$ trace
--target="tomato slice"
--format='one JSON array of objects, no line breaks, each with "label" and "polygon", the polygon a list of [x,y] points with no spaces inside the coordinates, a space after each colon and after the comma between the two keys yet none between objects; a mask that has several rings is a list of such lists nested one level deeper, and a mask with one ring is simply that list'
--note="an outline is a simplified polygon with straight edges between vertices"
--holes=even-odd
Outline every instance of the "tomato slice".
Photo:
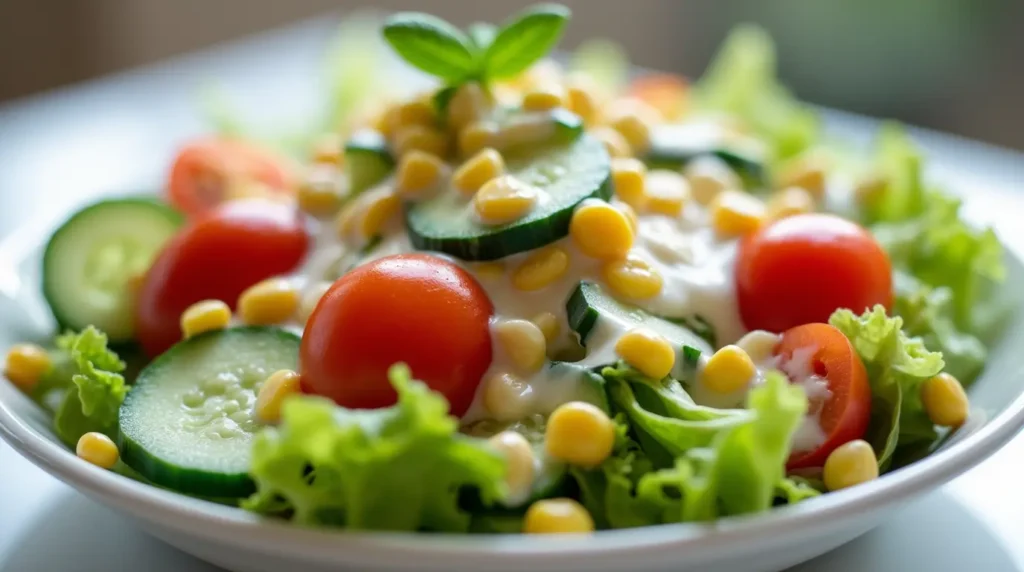
[{"label": "tomato slice", "polygon": [[681,118],[688,109],[688,101],[689,85],[685,79],[677,75],[669,74],[650,74],[639,77],[629,85],[628,94],[645,102],[661,112],[666,120],[675,120]]},{"label": "tomato slice", "polygon": [[[824,442],[815,449],[806,451],[794,451],[787,464],[788,469],[821,467],[831,452],[844,443],[864,437],[869,422],[871,402],[871,393],[865,367],[849,340],[837,329],[830,325],[822,323],[812,323],[786,330],[774,353],[781,358],[781,368],[792,376],[798,369],[827,380],[828,397],[815,399],[811,396],[810,412],[817,411],[820,427],[825,436]],[[795,360],[807,361],[795,364]]]},{"label": "tomato slice", "polygon": [[290,196],[293,188],[293,177],[285,161],[266,150],[244,141],[212,138],[190,142],[181,149],[174,162],[169,177],[167,192],[169,201],[177,208],[188,215],[200,214],[227,200],[258,197],[269,198]]}]

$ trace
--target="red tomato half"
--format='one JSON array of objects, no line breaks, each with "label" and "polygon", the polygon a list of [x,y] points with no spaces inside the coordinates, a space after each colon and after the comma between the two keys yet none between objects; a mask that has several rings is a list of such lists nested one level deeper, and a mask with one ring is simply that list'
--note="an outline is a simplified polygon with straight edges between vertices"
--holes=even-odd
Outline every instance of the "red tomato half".
[{"label": "red tomato half", "polygon": [[180,316],[191,304],[206,299],[219,299],[233,306],[244,289],[264,279],[287,273],[295,269],[304,257],[309,245],[309,239],[301,217],[294,208],[268,201],[254,199],[226,203],[191,222],[165,246],[145,276],[138,294],[135,319],[137,336],[147,354],[155,357],[181,339]]},{"label": "red tomato half", "polygon": [[746,328],[781,332],[802,324],[826,321],[836,309],[847,308],[859,313],[879,303],[890,309],[893,295],[891,266],[887,254],[867,231],[854,223],[832,215],[820,214],[805,214],[785,218],[768,225],[745,238],[740,244],[735,276],[740,313]]},{"label": "red tomato half", "polygon": [[830,325],[822,323],[813,323],[796,327],[784,333],[775,353],[781,357],[783,370],[803,369],[803,364],[793,367],[790,363],[796,353],[799,359],[809,359],[808,372],[826,379],[829,395],[824,401],[811,401],[810,411],[818,410],[820,426],[826,437],[823,444],[811,451],[794,451],[786,466],[790,469],[821,467],[831,452],[844,443],[864,437],[869,422],[871,403],[871,393],[864,365],[849,341],[839,330]]},{"label": "red tomato half", "polygon": [[198,215],[229,199],[258,195],[288,195],[293,185],[292,177],[284,160],[261,148],[243,141],[228,139],[203,139],[189,143],[183,147],[175,159],[170,173],[167,191],[169,200],[176,208],[189,215]]},{"label": "red tomato half", "polygon": [[303,389],[307,392],[328,397],[348,408],[378,408],[396,403],[396,393],[387,378],[387,370],[397,362],[407,363],[413,375],[447,398],[453,414],[460,416],[468,409],[481,378],[492,361],[489,322],[494,307],[479,283],[462,268],[441,258],[424,254],[406,254],[387,257],[363,265],[339,279],[325,294],[307,322],[301,345],[300,362]]}]

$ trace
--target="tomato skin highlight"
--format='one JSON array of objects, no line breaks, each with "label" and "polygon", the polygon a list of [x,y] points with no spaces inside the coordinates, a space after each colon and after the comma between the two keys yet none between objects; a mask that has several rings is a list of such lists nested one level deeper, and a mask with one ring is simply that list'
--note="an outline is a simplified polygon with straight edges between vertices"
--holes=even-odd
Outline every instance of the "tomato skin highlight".
[{"label": "tomato skin highlight", "polygon": [[329,397],[342,406],[357,409],[385,407],[395,403],[397,396],[387,377],[388,368],[399,362],[407,363],[413,376],[447,397],[453,415],[462,416],[468,409],[482,377],[491,363],[490,319],[495,309],[480,284],[467,272],[452,262],[426,254],[400,254],[369,262],[343,276],[328,290],[307,321],[299,356],[303,391]]},{"label": "tomato skin highlight", "polygon": [[233,308],[242,291],[261,280],[293,271],[301,263],[310,245],[310,239],[301,216],[295,208],[264,200],[252,199],[225,203],[189,223],[163,249],[147,272],[137,293],[135,321],[137,336],[146,354],[152,357],[160,354],[181,339],[180,316],[191,304],[206,299],[222,300]]},{"label": "tomato skin highlight", "polygon": [[825,442],[813,451],[794,451],[787,464],[787,469],[822,467],[831,452],[844,443],[864,437],[869,423],[871,408],[871,392],[865,367],[849,340],[836,327],[823,323],[810,323],[785,331],[775,353],[785,363],[792,358],[795,352],[814,348],[810,358],[812,369],[815,373],[826,378],[830,395],[820,406],[819,423],[826,436]]},{"label": "tomato skin highlight", "polygon": [[835,309],[846,308],[858,313],[879,304],[891,309],[893,297],[892,272],[888,255],[868,232],[857,224],[832,215],[820,214],[804,214],[785,218],[768,225],[740,241],[735,271],[736,288],[741,318],[748,330],[762,329],[778,333],[802,324],[828,321]]}]

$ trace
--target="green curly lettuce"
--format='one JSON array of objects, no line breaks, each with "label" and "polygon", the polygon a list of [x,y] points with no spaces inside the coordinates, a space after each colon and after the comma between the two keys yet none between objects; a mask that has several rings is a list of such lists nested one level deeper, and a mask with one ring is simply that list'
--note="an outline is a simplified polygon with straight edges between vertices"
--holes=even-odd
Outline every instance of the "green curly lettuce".
[{"label": "green curly lettuce", "polygon": [[242,504],[248,510],[288,517],[296,523],[370,530],[467,532],[471,528],[471,514],[460,506],[460,495],[473,493],[482,507],[491,506],[505,496],[505,461],[486,445],[486,441],[457,433],[458,420],[449,415],[446,400],[419,381],[412,380],[407,366],[394,366],[388,375],[399,396],[396,406],[373,410],[348,410],[320,397],[296,396],[283,405],[281,426],[264,429],[254,441],[250,473],[258,491]]}]

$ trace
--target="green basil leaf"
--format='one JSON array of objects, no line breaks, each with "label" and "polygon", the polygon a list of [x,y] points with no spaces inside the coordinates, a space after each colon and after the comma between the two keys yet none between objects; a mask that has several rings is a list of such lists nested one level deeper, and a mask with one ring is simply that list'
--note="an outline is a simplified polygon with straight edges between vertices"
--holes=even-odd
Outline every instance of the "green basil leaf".
[{"label": "green basil leaf", "polygon": [[487,49],[484,56],[484,72],[487,77],[493,79],[507,78],[516,75],[547,54],[560,39],[564,26],[570,15],[569,8],[555,4],[539,4],[525,10],[502,28]]},{"label": "green basil leaf", "polygon": [[400,56],[413,66],[432,75],[451,81],[457,81],[473,74],[476,70],[476,60],[474,56],[474,44],[465,34],[444,20],[427,14],[407,12],[396,14],[388,18],[383,27],[383,36]]}]

